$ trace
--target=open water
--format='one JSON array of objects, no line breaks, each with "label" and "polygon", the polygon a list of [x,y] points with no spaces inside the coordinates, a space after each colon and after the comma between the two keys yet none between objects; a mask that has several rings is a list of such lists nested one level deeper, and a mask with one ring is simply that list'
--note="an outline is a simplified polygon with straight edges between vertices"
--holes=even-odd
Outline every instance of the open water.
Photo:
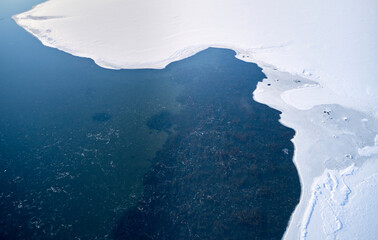
[{"label": "open water", "polygon": [[14,14],[27,10],[40,1],[17,0],[0,2],[0,159],[0,239],[281,239],[291,214],[299,200],[300,189],[299,178],[292,160],[294,146],[290,141],[295,132],[279,123],[279,112],[254,101],[252,95],[257,83],[265,77],[257,65],[235,59],[233,51],[211,48],[182,61],[172,63],[164,70],[108,70],[98,67],[91,60],[72,56],[54,49],[44,47],[40,42],[17,25],[10,17]]}]

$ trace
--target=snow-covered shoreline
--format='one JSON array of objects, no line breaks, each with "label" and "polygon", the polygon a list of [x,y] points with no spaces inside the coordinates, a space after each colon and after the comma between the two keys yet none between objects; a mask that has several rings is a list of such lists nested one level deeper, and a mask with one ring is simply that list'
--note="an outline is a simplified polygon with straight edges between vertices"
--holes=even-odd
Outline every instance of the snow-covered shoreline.
[{"label": "snow-covered shoreline", "polygon": [[[267,77],[263,82],[259,83],[254,93],[254,99],[282,112],[280,122],[285,125],[294,129],[296,134],[292,141],[295,147],[294,160],[301,180],[302,190],[300,202],[293,214],[287,230],[283,239],[373,239],[377,232],[373,225],[378,219],[373,209],[378,197],[377,187],[378,177],[378,157],[376,153],[378,146],[376,139],[378,138],[378,121],[373,117],[358,111],[335,104],[323,104],[310,107],[310,103],[300,103],[292,102],[282,97],[289,93],[300,93],[304,91],[318,89],[317,84],[301,77],[278,71],[268,65],[259,63]],[[371,220],[370,224],[364,220],[365,217]],[[346,180],[353,184],[345,184]]]},{"label": "snow-covered shoreline", "polygon": [[[44,45],[62,50],[76,56],[92,58],[99,66],[113,69],[128,68],[163,68],[171,62],[183,59],[209,47],[221,47],[235,50],[240,60],[257,63],[268,77],[260,83],[254,93],[254,99],[282,112],[281,123],[297,131],[293,141],[295,148],[294,160],[301,178],[302,192],[300,203],[293,214],[284,239],[353,239],[378,235],[373,222],[378,219],[372,208],[377,201],[378,144],[375,139],[378,132],[378,85],[375,81],[378,74],[375,65],[378,61],[376,38],[377,4],[373,1],[367,1],[363,4],[352,1],[328,1],[304,2],[299,0],[277,1],[208,1],[153,1],[83,0],[79,2],[72,0],[51,0],[36,6],[30,11],[14,16],[14,20],[22,27],[40,40]],[[372,220],[369,224],[353,221],[353,214],[358,214]],[[371,203],[363,207],[359,206],[362,198]],[[359,191],[358,188],[367,188],[366,192]],[[361,236],[355,234],[363,231],[365,235]]]}]

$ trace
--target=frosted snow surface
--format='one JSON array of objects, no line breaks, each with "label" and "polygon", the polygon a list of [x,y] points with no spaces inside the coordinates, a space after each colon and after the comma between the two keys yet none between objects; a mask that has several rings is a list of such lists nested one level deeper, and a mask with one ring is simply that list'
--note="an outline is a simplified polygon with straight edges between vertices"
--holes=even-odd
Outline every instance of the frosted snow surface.
[{"label": "frosted snow surface", "polygon": [[48,46],[57,48],[77,56],[92,58],[100,66],[108,68],[162,68],[171,62],[190,56],[210,46],[234,49],[239,59],[259,63],[267,77],[254,92],[255,99],[283,112],[281,116],[282,123],[295,129],[296,135],[293,140],[295,147],[294,161],[300,174],[302,186],[302,194],[300,202],[292,216],[284,239],[373,239],[378,233],[375,226],[377,215],[374,207],[378,202],[376,189],[378,166],[377,134],[378,130],[378,43],[378,2],[374,0],[355,1],[351,0],[318,0],[314,1],[292,0],[114,0],[50,0],[14,17],[16,22]]},{"label": "frosted snow surface", "polygon": [[[378,214],[366,214],[367,211],[372,210],[368,199],[373,199],[377,200],[378,192],[377,184],[378,182],[378,173],[370,161],[365,167],[361,169],[351,166],[340,171],[330,170],[325,171],[323,175],[317,178],[313,186],[313,195],[306,211],[301,230],[301,239],[375,239],[377,236],[377,230],[372,225],[378,221]],[[319,231],[319,227],[309,223],[313,220],[322,222],[323,231]]]}]

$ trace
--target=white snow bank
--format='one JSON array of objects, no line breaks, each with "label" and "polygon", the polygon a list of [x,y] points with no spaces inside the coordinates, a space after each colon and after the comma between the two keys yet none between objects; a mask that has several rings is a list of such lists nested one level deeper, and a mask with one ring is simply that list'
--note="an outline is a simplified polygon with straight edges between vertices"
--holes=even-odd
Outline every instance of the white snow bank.
[{"label": "white snow bank", "polygon": [[[297,103],[293,106],[282,97],[285,93],[299,89],[317,88],[315,83],[302,77],[278,71],[266,64],[259,63],[267,77],[263,82],[259,83],[254,94],[254,99],[282,111],[281,118],[281,123],[295,129],[296,134],[293,140],[295,147],[294,161],[300,175],[302,186],[302,193],[300,202],[293,214],[284,238],[288,240],[297,239],[306,240],[329,239],[371,239],[371,235],[365,235],[364,232],[369,233],[373,232],[375,222],[361,222],[353,220],[353,215],[358,214],[372,220],[377,216],[374,206],[378,203],[375,186],[376,176],[370,178],[368,175],[348,175],[349,189],[356,189],[355,194],[359,202],[355,204],[348,203],[348,207],[336,207],[326,208],[325,205],[335,200],[335,196],[343,196],[344,188],[340,188],[335,192],[323,195],[317,199],[319,192],[314,186],[330,172],[343,175],[346,169],[351,166],[363,174],[360,168],[371,170],[370,176],[378,172],[378,155],[367,154],[361,156],[361,149],[375,146],[378,130],[378,119],[358,111],[332,104],[313,106],[307,105],[306,101],[310,102],[314,100],[301,99],[305,104]],[[357,206],[361,201],[365,201],[362,207]],[[359,191],[359,185],[363,185],[363,192]],[[369,167],[365,167],[365,162],[370,162]],[[369,191],[373,194],[363,194]],[[363,181],[372,181],[362,184]],[[338,220],[334,220],[336,215]]]},{"label": "white snow bank", "polygon": [[372,113],[378,113],[378,86],[377,82],[378,70],[376,66],[378,59],[377,42],[378,36],[378,2],[374,0],[355,1],[351,0],[320,0],[314,1],[292,0],[236,0],[232,1],[220,0],[147,0],[143,1],[133,0],[51,0],[14,17],[18,23],[41,40],[45,45],[58,48],[75,55],[94,59],[101,66],[111,68],[162,68],[173,61],[187,57],[209,46],[220,46],[235,49],[247,49],[253,58],[277,66],[280,70],[302,75],[318,81],[322,86],[333,91],[336,99],[343,99],[342,103],[358,109],[368,110]]},{"label": "white snow bank", "polygon": [[[16,22],[48,46],[57,48],[77,56],[93,58],[98,65],[109,68],[162,68],[171,62],[190,56],[210,46],[230,48],[236,50],[238,59],[259,63],[267,77],[257,88],[253,95],[256,100],[282,111],[281,122],[295,129],[296,134],[293,140],[295,147],[294,162],[299,172],[302,185],[302,193],[300,203],[293,214],[284,238],[289,240],[296,239],[369,239],[374,230],[377,215],[374,207],[378,201],[376,196],[377,144],[371,142],[378,132],[378,69],[376,65],[378,61],[378,2],[374,0],[355,1],[351,0],[318,1],[288,0],[144,0],[51,0],[13,18]],[[363,218],[371,221],[359,221]]]}]

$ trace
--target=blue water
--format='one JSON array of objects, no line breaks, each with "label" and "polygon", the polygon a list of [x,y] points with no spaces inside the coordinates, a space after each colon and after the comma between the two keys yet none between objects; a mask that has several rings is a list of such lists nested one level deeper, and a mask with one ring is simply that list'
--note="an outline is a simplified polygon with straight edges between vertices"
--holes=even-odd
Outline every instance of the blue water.
[{"label": "blue water", "polygon": [[[29,1],[12,2],[13,12],[1,15],[6,18],[0,21],[1,36],[0,41],[0,212],[0,236],[6,236],[10,239],[41,238],[48,236],[55,238],[78,237],[86,239],[103,238],[107,235],[118,217],[139,198],[142,190],[141,180],[157,150],[162,146],[168,134],[153,132],[146,125],[146,119],[164,109],[176,112],[180,105],[174,100],[180,88],[171,82],[164,72],[151,70],[131,71],[114,71],[102,69],[88,59],[78,58],[44,46],[36,39],[14,23],[10,17],[15,13],[23,11],[31,7]],[[1,6],[1,10],[7,9]]]},{"label": "blue water", "polygon": [[78,58],[45,46],[13,22],[12,15],[29,9],[40,1],[17,0],[0,2],[0,159],[0,239],[280,239],[299,197],[300,187],[297,173],[292,162],[293,145],[290,141],[294,132],[278,123],[279,112],[253,101],[251,93],[265,76],[255,64],[245,63],[234,58],[234,52],[222,49],[209,49],[190,58],[170,65],[165,70],[128,70],[114,71],[100,68],[89,59]]}]

